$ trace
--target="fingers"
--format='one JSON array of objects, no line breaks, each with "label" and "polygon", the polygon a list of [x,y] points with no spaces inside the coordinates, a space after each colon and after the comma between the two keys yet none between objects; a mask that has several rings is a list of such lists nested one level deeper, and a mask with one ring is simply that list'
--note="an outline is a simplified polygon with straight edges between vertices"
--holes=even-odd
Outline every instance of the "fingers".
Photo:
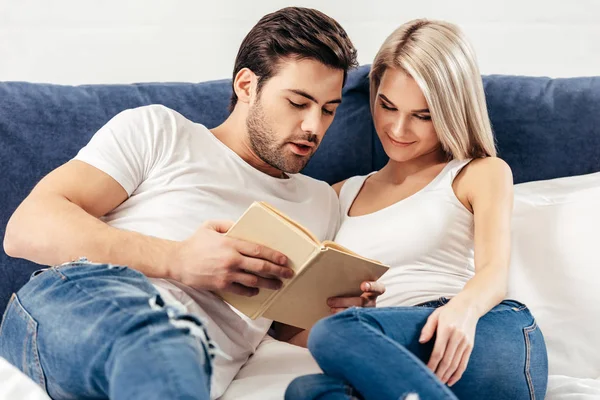
[{"label": "fingers", "polygon": [[379,296],[385,293],[385,286],[384,284],[380,282],[375,281],[373,282],[363,282],[361,285],[361,290],[364,292],[374,296]]},{"label": "fingers", "polygon": [[421,335],[419,339],[419,343],[425,343],[431,340],[436,330],[438,323],[438,317],[439,313],[437,309],[429,316],[427,321],[421,332]]},{"label": "fingers", "polygon": [[247,297],[252,297],[258,294],[259,293],[259,289],[255,288],[249,288],[244,286],[237,283],[231,283],[223,289],[223,290],[239,295]]},{"label": "fingers", "polygon": [[230,279],[233,283],[237,283],[242,285],[248,288],[255,288],[259,289],[262,288],[266,289],[277,290],[282,287],[282,282],[278,280],[269,279],[259,276],[241,271],[236,273],[232,273]]},{"label": "fingers", "polygon": [[281,253],[264,246],[240,240],[234,240],[233,245],[236,251],[245,256],[244,266],[243,268],[249,271],[256,272],[265,277],[277,277],[289,279],[295,274],[292,269],[286,266],[288,261],[287,257]]},{"label": "fingers", "polygon": [[429,361],[427,365],[429,369],[435,373],[440,363],[444,356],[447,346],[449,338],[448,330],[443,329],[438,329],[433,350]]},{"label": "fingers", "polygon": [[467,344],[466,348],[462,355],[459,365],[457,369],[448,381],[448,386],[452,386],[461,379],[462,376],[466,370],[472,351],[472,345]]},{"label": "fingers", "polygon": [[256,276],[279,281],[290,276],[289,271],[292,271],[288,268],[279,266],[268,261],[246,257],[241,257],[239,261],[235,264],[236,269],[241,270],[246,273],[254,274]]},{"label": "fingers", "polygon": [[234,223],[233,221],[217,220],[209,220],[211,221],[206,221],[203,225],[204,227],[208,229],[213,230],[219,233],[226,233],[232,227]]},{"label": "fingers", "polygon": [[447,378],[454,373],[459,364],[465,347],[464,342],[464,335],[459,331],[452,328],[448,328],[451,333],[442,359],[435,373],[443,383],[447,383]]},{"label": "fingers", "polygon": [[353,307],[363,307],[366,302],[366,299],[362,297],[333,297],[328,299],[327,303],[329,307],[334,308],[338,308],[343,309]]}]

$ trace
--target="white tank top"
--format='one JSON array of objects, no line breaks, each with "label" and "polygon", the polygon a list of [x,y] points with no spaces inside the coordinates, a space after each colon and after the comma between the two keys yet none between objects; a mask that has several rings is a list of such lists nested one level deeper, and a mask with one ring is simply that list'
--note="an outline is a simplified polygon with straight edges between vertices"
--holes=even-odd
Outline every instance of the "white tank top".
[{"label": "white tank top", "polygon": [[380,280],[386,285],[386,293],[378,298],[378,307],[397,306],[410,306],[444,297],[452,297],[460,292],[468,280],[474,276],[474,216],[457,198],[451,185],[460,171],[471,160],[451,160],[435,179],[420,191],[409,197],[371,214],[353,217],[348,216],[348,211],[369,175],[350,178],[343,186],[340,193],[341,226],[334,241],[363,256],[383,262],[391,267]]}]

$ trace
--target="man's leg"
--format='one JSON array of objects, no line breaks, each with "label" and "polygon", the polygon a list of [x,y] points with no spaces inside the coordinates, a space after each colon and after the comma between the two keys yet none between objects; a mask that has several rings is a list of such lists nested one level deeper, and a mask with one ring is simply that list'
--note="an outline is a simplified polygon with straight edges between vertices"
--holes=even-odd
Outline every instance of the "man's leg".
[{"label": "man's leg", "polygon": [[200,320],[164,303],[150,282],[140,273],[128,268],[82,261],[52,268],[35,277],[12,298],[0,329],[0,355],[11,362],[44,388],[55,399],[109,398],[116,399],[209,399],[211,366],[208,338]]}]

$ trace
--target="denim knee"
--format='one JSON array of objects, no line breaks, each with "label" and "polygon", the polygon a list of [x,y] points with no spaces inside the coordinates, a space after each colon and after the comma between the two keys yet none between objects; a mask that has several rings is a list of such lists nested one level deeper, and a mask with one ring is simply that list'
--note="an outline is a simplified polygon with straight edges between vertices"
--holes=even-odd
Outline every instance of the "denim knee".
[{"label": "denim knee", "polygon": [[293,380],[288,387],[285,394],[285,400],[293,400],[300,399],[305,400],[320,399],[327,395],[338,396],[335,398],[344,398],[349,400],[353,400],[357,399],[355,390],[345,382],[339,379],[323,374],[314,374],[299,377]]},{"label": "denim knee", "polygon": [[303,400],[309,398],[306,392],[307,389],[313,387],[314,375],[306,375],[294,379],[288,386],[285,393],[285,400],[292,400],[301,399]]},{"label": "denim knee", "polygon": [[308,348],[311,353],[323,370],[328,371],[336,366],[338,359],[337,355],[345,350],[353,343],[352,334],[352,330],[356,329],[358,321],[355,308],[352,308],[345,311],[321,320],[315,324],[311,330],[308,341]]}]

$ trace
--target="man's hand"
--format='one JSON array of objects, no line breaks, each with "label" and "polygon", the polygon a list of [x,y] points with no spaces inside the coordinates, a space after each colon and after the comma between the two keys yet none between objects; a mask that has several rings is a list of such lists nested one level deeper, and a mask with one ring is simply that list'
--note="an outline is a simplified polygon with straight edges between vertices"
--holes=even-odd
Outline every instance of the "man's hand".
[{"label": "man's hand", "polygon": [[287,256],[263,246],[240,240],[229,238],[223,235],[231,228],[234,222],[224,221],[208,221],[189,238],[182,242],[177,243],[170,267],[170,275],[173,279],[196,289],[213,290],[223,290],[250,297],[258,294],[260,288],[278,290],[282,285],[281,279],[290,279],[293,275],[293,270],[287,267]]},{"label": "man's hand", "polygon": [[335,314],[353,306],[358,307],[376,307],[377,298],[385,292],[385,286],[380,282],[363,282],[361,285],[361,289],[364,293],[359,297],[333,297],[328,300],[328,304],[331,309],[331,313]]}]

